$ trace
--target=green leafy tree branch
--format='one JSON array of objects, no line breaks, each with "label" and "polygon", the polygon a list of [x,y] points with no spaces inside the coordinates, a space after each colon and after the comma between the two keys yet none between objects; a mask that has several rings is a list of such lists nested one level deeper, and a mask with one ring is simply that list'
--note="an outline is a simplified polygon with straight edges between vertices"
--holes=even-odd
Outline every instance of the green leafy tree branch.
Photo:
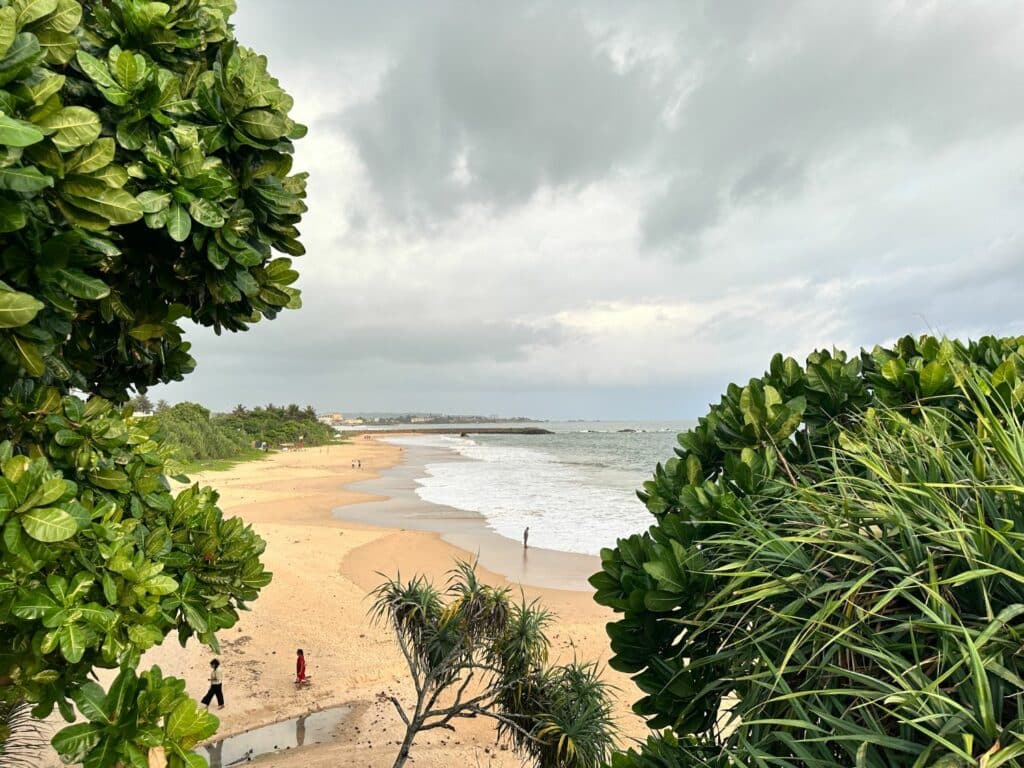
[{"label": "green leafy tree branch", "polygon": [[[171,633],[216,647],[216,632],[230,625],[270,578],[258,559],[265,545],[251,529],[219,511],[215,491],[193,486],[174,496],[166,479],[171,455],[156,420],[138,419],[120,404],[154,384],[180,379],[195,367],[179,323],[183,319],[234,332],[300,304],[290,257],[303,254],[296,227],[304,210],[305,174],[292,174],[292,142],[306,130],[287,116],[293,102],[266,69],[266,59],[235,43],[229,22],[232,0],[102,0],[0,0],[0,545],[0,700],[28,700],[40,718],[56,708],[68,719],[86,719],[60,732],[53,743],[65,759],[91,766],[143,766],[160,755],[172,766],[204,764],[190,749],[214,732],[218,722],[187,698],[183,683],[154,670],[136,672],[141,654]],[[122,670],[108,692],[88,678],[98,666]]]}]

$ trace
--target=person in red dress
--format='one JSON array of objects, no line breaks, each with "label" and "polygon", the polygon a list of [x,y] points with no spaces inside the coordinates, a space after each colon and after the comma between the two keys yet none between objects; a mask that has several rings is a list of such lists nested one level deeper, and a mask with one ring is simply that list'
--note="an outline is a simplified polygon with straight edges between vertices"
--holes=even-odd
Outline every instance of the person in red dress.
[{"label": "person in red dress", "polygon": [[296,671],[296,684],[303,684],[306,680],[306,664],[302,648],[297,650]]}]

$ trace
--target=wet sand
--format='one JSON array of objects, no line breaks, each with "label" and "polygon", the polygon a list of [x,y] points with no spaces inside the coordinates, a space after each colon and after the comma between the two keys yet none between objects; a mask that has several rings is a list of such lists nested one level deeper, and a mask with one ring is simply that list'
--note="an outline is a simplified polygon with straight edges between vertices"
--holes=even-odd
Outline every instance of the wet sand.
[{"label": "wet sand", "polygon": [[348,488],[380,498],[374,501],[341,506],[334,510],[334,517],[349,522],[437,533],[446,542],[476,557],[482,566],[512,582],[547,588],[591,592],[587,579],[600,568],[600,559],[594,556],[531,547],[526,549],[519,542],[500,535],[489,527],[484,517],[477,513],[425,502],[415,492],[417,478],[422,476],[423,465],[455,460],[467,461],[443,449],[414,446],[400,446],[404,461],[382,471],[379,477],[350,484]]}]

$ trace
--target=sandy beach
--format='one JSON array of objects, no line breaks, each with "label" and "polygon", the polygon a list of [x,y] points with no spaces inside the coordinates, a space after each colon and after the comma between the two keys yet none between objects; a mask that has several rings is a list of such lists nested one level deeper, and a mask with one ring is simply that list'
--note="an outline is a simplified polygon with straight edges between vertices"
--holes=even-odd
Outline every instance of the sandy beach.
[{"label": "sandy beach", "polygon": [[[551,629],[552,661],[591,660],[604,664],[610,653],[603,628],[611,613],[593,602],[583,580],[598,567],[598,558],[532,550],[524,559],[521,545],[489,532],[479,518],[434,507],[415,498],[402,465],[404,448],[358,437],[349,444],[279,453],[220,472],[195,475],[192,480],[219,489],[224,511],[250,522],[267,543],[264,561],[275,577],[235,627],[220,634],[226,708],[215,713],[222,719],[218,739],[272,723],[339,706],[348,708],[342,721],[315,734],[300,720],[301,748],[259,758],[258,764],[268,766],[391,766],[402,734],[402,724],[386,695],[409,701],[412,687],[403,660],[389,632],[367,620],[367,593],[383,579],[378,573],[426,574],[439,584],[456,559],[480,558],[479,575],[490,584],[520,587],[527,599],[540,598],[558,617]],[[520,758],[496,746],[493,721],[480,719],[462,721],[455,732],[432,731],[418,738],[411,755],[419,766],[517,766]],[[204,694],[211,651],[192,642],[185,650],[170,638],[146,656],[142,665],[159,664],[165,673],[186,678],[191,695],[199,699]],[[606,668],[606,677],[623,692],[617,711],[623,741],[644,736],[644,724],[628,711],[637,690],[627,678]],[[313,684],[299,689],[293,685],[295,649],[304,648]],[[213,760],[229,765],[229,753]]]}]

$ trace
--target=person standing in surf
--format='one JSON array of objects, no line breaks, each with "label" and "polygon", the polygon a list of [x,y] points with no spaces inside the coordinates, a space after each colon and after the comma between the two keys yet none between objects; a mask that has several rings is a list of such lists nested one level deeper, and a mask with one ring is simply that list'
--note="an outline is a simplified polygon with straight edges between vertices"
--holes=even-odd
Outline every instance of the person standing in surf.
[{"label": "person standing in surf", "polygon": [[523,546],[524,550],[528,548],[529,525],[524,529],[523,536]]}]

